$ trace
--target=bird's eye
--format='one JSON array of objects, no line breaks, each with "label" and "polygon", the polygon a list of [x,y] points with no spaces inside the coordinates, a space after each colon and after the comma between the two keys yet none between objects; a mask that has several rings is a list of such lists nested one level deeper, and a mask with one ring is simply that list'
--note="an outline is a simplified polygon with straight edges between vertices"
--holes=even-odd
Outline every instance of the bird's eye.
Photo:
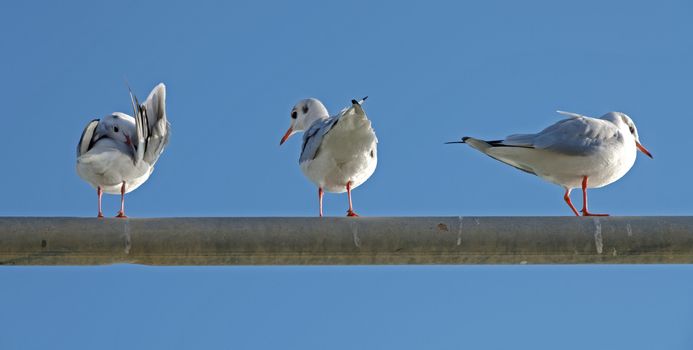
[{"label": "bird's eye", "polygon": [[632,126],[629,126],[629,130],[631,134],[634,134],[635,130],[636,129]]},{"label": "bird's eye", "polygon": [[308,112],[309,109],[307,105],[304,105],[302,110],[304,114]]},{"label": "bird's eye", "polygon": [[118,134],[119,130],[118,126],[114,126],[114,127],[113,129],[116,134],[117,132]]},{"label": "bird's eye", "polygon": [[291,116],[292,119],[297,119],[297,113],[296,111],[292,111]]}]

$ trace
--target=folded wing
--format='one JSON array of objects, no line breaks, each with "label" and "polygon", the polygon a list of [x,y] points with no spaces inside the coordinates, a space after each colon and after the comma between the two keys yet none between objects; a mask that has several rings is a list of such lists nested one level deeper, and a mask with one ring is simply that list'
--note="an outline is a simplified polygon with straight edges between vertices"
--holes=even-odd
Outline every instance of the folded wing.
[{"label": "folded wing", "polygon": [[502,140],[486,141],[468,137],[463,139],[464,142],[493,158],[529,173],[536,174],[532,166],[541,162],[546,156],[546,151],[568,156],[588,156],[598,151],[609,144],[617,141],[620,136],[617,128],[608,121],[575,115],[570,118],[558,122],[535,134],[519,134],[511,135]]},{"label": "folded wing", "polygon": [[93,145],[93,139],[94,133],[99,123],[100,119],[94,119],[87,124],[82,134],[77,146],[77,157],[81,156],[89,151]]},{"label": "folded wing", "polygon": [[612,142],[619,137],[619,132],[615,125],[607,121],[586,117],[576,117],[560,121],[537,134],[533,141],[533,146],[539,149],[543,149],[556,152],[567,155],[580,156],[585,156],[593,154],[598,151],[607,144]]},{"label": "folded wing", "polygon": [[299,164],[309,160],[313,160],[317,155],[325,135],[337,124],[340,116],[334,116],[323,120],[319,120],[313,123],[309,129],[303,134],[303,140],[302,151],[299,160]]}]

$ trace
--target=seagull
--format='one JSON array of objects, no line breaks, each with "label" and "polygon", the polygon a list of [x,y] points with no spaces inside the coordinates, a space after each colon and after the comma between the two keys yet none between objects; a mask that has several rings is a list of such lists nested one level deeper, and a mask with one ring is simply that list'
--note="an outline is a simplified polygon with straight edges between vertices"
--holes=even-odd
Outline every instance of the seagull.
[{"label": "seagull", "polygon": [[87,124],[77,146],[77,174],[97,190],[98,200],[98,217],[103,218],[101,203],[103,192],[121,195],[121,208],[116,217],[126,218],[124,210],[124,195],[136,189],[149,178],[157,161],[169,139],[170,125],[167,121],[165,107],[166,90],[164,84],[160,83],[153,89],[145,102],[140,104],[131,90],[130,95],[135,118],[120,112],[115,112],[100,119],[94,119]]},{"label": "seagull", "polygon": [[634,164],[638,150],[653,159],[652,154],[640,143],[637,128],[630,117],[621,112],[610,112],[599,118],[593,118],[571,112],[557,111],[570,117],[560,121],[535,134],[519,134],[511,135],[502,140],[486,141],[466,136],[460,141],[447,143],[465,143],[491,157],[525,172],[538,176],[543,179],[561,186],[565,189],[564,199],[576,216],[580,216],[570,199],[571,189],[582,188],[583,206],[581,212],[583,216],[608,216],[608,214],[593,214],[588,211],[587,200],[587,188],[599,188],[615,182],[627,173]]},{"label": "seagull", "polygon": [[361,106],[367,97],[359,101],[352,99],[350,107],[345,108],[335,116],[330,117],[326,108],[318,99],[310,98],[299,101],[291,110],[291,125],[280,141],[280,145],[287,141],[289,137],[298,132],[304,131],[302,149],[299,160],[300,167],[305,176],[318,187],[319,213],[323,217],[322,202],[324,192],[340,193],[347,192],[349,204],[347,216],[358,216],[353,209],[351,197],[351,190],[362,184],[374,173],[377,163],[377,139],[370,121]]}]

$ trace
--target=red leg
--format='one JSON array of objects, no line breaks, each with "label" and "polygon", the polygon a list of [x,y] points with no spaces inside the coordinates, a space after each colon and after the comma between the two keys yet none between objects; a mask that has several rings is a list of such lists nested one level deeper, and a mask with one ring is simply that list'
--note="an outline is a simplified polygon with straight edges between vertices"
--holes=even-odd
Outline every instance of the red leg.
[{"label": "red leg", "polygon": [[98,213],[97,217],[99,218],[103,218],[104,216],[102,212],[102,190],[100,186],[97,187],[98,205]]},{"label": "red leg", "polygon": [[570,194],[571,190],[567,188],[564,197],[564,199],[576,216],[580,216],[577,210],[572,203],[570,198]]},{"label": "red leg", "polygon": [[115,217],[122,218],[127,218],[127,217],[124,212],[124,202],[125,186],[125,182],[123,181],[121,188],[121,208],[117,216]]},{"label": "red leg", "polygon": [[319,213],[320,217],[323,217],[323,190],[320,186],[319,188],[318,194],[319,200]]},{"label": "red leg", "polygon": [[349,208],[347,212],[347,216],[353,217],[357,217],[360,215],[358,215],[354,212],[352,203],[351,194],[351,181],[350,181],[346,183],[347,195],[348,193]]},{"label": "red leg", "polygon": [[609,214],[593,214],[588,211],[587,200],[587,194],[586,190],[587,190],[588,177],[584,175],[582,183],[583,203],[583,208],[581,211],[583,214],[583,216],[609,216]]}]

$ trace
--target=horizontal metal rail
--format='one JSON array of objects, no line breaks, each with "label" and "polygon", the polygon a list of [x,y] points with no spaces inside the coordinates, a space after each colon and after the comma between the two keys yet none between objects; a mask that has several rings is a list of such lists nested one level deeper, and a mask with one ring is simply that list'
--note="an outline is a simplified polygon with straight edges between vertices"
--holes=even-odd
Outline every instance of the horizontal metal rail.
[{"label": "horizontal metal rail", "polygon": [[529,264],[656,263],[693,263],[693,217],[438,217],[308,218],[169,218],[125,219],[0,217],[0,265],[97,265],[123,263],[154,265],[368,265],[391,264]]}]

